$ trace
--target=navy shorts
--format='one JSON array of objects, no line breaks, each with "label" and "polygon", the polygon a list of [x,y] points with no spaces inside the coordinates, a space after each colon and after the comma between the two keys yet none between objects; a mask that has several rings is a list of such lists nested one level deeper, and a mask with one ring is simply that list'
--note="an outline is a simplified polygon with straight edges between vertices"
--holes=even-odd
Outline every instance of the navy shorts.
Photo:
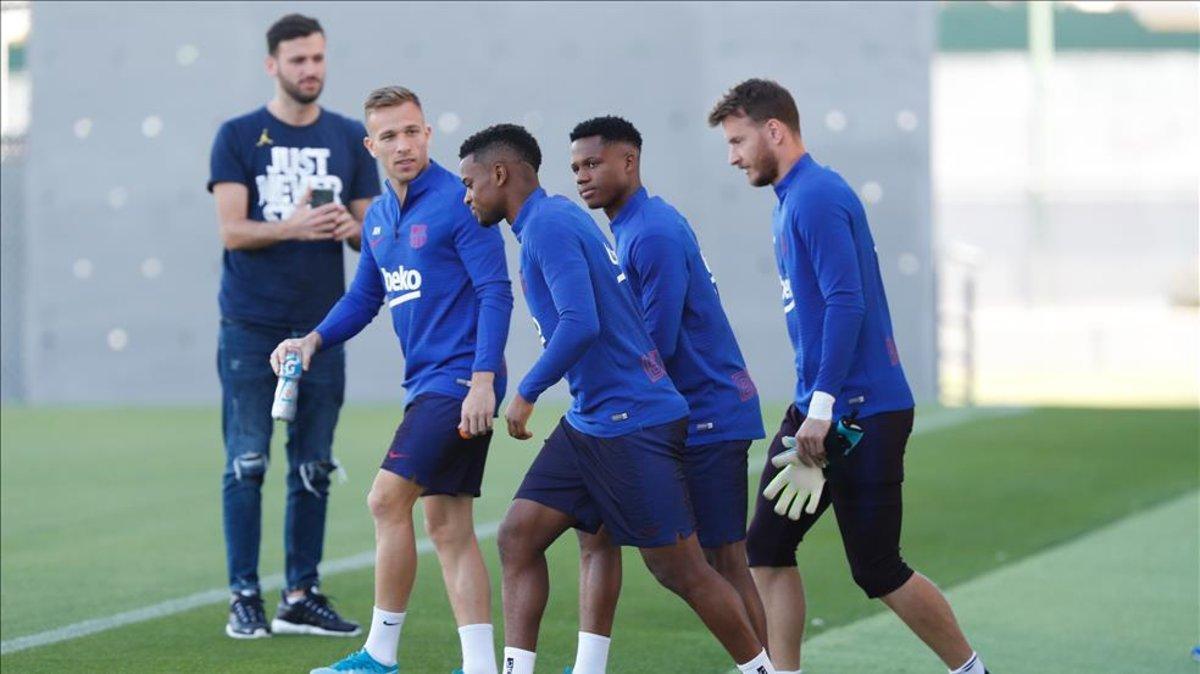
[{"label": "navy shorts", "polygon": [[680,453],[686,439],[687,419],[683,419],[610,438],[590,436],[575,429],[563,419],[549,437],[527,473],[515,497],[533,501],[572,516],[578,529],[595,534],[603,523],[613,543],[644,548],[667,546],[691,535],[695,529],[690,497],[685,483]]},{"label": "navy shorts", "polygon": [[381,468],[412,481],[424,488],[423,495],[479,495],[491,434],[464,440],[459,434],[458,427],[460,422],[462,401],[453,397],[436,394],[421,394],[407,405],[404,416],[384,459]]},{"label": "navy shorts", "polygon": [[743,540],[746,536],[748,473],[747,453],[752,442],[748,440],[735,440],[685,447],[682,454],[685,477],[694,511],[700,545],[705,548],[716,548]]},{"label": "navy shorts", "polygon": [[803,512],[797,522],[774,512],[774,503],[764,498],[761,493],[780,470],[771,464],[770,458],[784,451],[782,436],[796,434],[805,417],[791,405],[769,449],[757,496],[755,513],[748,532],[747,553],[750,567],[796,567],[796,550],[801,540],[829,506],[833,506],[848,562],[855,580],[871,598],[886,595],[907,581],[913,572],[902,560],[900,550],[902,511],[901,487],[904,475],[903,460],[907,441],[912,429],[914,414],[912,409],[878,414],[856,420],[864,431],[862,439],[849,455],[833,461],[825,470],[827,482],[815,514]]}]

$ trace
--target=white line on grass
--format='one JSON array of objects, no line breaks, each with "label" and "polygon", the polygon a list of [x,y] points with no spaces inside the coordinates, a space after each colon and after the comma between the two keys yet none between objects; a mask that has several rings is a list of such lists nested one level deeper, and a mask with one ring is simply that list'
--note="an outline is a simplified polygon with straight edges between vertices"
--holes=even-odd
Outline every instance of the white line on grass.
[{"label": "white line on grass", "polygon": [[[227,601],[230,593],[224,588],[210,590],[107,616],[81,621],[45,631],[4,640],[0,644],[0,654],[6,654],[83,637],[124,626],[173,615],[200,607]],[[1014,416],[1026,412],[1021,408],[974,408],[936,412],[923,419],[918,413],[914,435],[935,431],[986,418]],[[370,568],[374,563],[374,550],[369,550],[358,554],[329,561],[321,565],[322,577]],[[476,535],[479,540],[487,540],[496,536],[499,526],[499,521],[476,525]],[[283,574],[274,574],[264,578],[261,584],[264,591],[278,590],[284,586]],[[433,543],[426,538],[417,541],[417,554],[425,554],[433,551]],[[749,467],[751,474],[759,471],[761,465],[752,461]]]}]

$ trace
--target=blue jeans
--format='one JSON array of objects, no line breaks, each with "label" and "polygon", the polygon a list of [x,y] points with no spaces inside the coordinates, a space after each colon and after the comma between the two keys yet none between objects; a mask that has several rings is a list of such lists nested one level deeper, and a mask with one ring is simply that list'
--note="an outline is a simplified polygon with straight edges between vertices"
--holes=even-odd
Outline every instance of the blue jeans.
[{"label": "blue jeans", "polygon": [[[261,534],[261,487],[269,462],[270,443],[274,422],[270,415],[277,380],[270,366],[269,355],[284,338],[303,336],[304,332],[222,319],[219,333],[217,363],[223,394],[222,428],[226,455],[223,479],[223,519],[230,589],[234,591],[259,589],[258,565]],[[332,439],[344,396],[345,358],[343,347],[339,345],[315,355],[300,381],[296,419],[288,425],[286,447],[288,462],[285,528],[285,575],[288,589],[306,588],[318,584],[318,565],[322,557],[330,472],[332,468]]]}]

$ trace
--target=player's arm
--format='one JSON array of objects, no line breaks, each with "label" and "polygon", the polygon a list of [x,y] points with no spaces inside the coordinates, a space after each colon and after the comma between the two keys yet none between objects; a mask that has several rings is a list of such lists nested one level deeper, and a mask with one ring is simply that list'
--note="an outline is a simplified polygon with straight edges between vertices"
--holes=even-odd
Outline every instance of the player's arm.
[{"label": "player's arm", "polygon": [[631,251],[630,260],[641,280],[642,292],[641,301],[645,323],[662,359],[666,361],[672,357],[678,345],[684,307],[689,280],[686,253],[683,247],[669,237],[661,234],[654,234],[637,239]]},{"label": "player's arm", "polygon": [[510,326],[513,299],[506,261],[503,238],[497,227],[482,227],[466,208],[462,207],[463,215],[456,224],[454,241],[458,253],[469,275],[479,306],[477,321],[475,358],[473,363],[470,389],[463,403],[459,429],[465,435],[473,436],[491,431],[497,403],[494,385],[495,376],[503,367],[504,350]]},{"label": "player's arm", "polygon": [[792,223],[809,256],[824,303],[824,319],[821,340],[821,358],[812,398],[805,420],[796,436],[800,451],[799,460],[822,465],[825,461],[824,441],[831,427],[833,406],[849,370],[866,309],[857,252],[852,235],[849,216],[845,208],[833,198],[816,198],[798,210]]},{"label": "player's arm", "polygon": [[306,371],[313,354],[346,341],[360,332],[374,319],[386,294],[373,254],[369,246],[364,248],[358,262],[355,275],[348,290],[330,310],[318,326],[305,337],[285,340],[278,345],[271,356],[271,363],[277,374],[286,351],[300,352],[303,366]]},{"label": "player's arm", "polygon": [[510,435],[519,439],[532,437],[525,426],[533,410],[533,405],[542,392],[561,379],[566,373],[586,352],[599,337],[600,329],[597,304],[581,242],[576,239],[564,241],[559,239],[544,241],[527,233],[524,245],[540,269],[547,283],[558,318],[558,323],[542,354],[522,381],[506,415]]}]

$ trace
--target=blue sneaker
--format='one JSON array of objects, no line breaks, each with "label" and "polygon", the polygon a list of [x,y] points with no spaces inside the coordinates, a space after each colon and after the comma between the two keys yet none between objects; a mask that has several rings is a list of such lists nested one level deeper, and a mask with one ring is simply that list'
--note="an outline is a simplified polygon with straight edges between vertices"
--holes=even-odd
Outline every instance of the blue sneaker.
[{"label": "blue sneaker", "polygon": [[374,660],[365,649],[360,649],[330,666],[311,670],[309,674],[399,674],[398,665],[386,666]]},{"label": "blue sneaker", "polygon": [[1192,651],[1192,656],[1195,661],[1200,662],[1200,646],[1195,646]]}]

